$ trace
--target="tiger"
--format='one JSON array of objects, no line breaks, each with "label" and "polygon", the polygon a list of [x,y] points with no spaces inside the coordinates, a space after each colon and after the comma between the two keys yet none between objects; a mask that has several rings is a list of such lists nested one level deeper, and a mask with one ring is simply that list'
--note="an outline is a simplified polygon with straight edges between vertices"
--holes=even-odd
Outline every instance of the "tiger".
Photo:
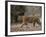
[{"label": "tiger", "polygon": [[33,23],[33,25],[34,27],[36,23],[39,25],[41,25],[41,22],[38,16],[30,16],[32,17],[25,16],[21,16],[23,25],[21,26],[26,25],[27,25],[28,21],[29,23]]}]

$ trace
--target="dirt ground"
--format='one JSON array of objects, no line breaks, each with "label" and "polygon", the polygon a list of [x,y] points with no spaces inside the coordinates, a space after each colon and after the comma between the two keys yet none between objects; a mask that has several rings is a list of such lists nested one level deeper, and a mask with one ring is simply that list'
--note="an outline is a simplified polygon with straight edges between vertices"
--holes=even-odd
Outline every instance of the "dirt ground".
[{"label": "dirt ground", "polygon": [[[27,25],[24,25],[22,26],[22,24],[19,23],[18,24],[13,24],[11,25],[11,32],[20,32],[20,31],[40,31],[42,29],[42,25],[41,26],[36,23],[34,27],[32,23],[29,23]],[[22,26],[22,27],[21,27]]]}]

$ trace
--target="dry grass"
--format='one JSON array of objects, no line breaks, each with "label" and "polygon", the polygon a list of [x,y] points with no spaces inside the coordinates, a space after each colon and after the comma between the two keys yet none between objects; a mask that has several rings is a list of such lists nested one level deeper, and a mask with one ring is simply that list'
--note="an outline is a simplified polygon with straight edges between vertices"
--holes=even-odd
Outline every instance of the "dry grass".
[{"label": "dry grass", "polygon": [[[41,30],[42,26],[38,25],[38,24],[35,24],[35,26],[34,27],[32,23],[28,23],[28,25],[24,25],[22,26],[22,24],[18,23],[17,25],[16,24],[13,24],[11,25],[11,32],[20,32],[20,31],[38,31]],[[22,26],[22,27],[21,26]]]}]

